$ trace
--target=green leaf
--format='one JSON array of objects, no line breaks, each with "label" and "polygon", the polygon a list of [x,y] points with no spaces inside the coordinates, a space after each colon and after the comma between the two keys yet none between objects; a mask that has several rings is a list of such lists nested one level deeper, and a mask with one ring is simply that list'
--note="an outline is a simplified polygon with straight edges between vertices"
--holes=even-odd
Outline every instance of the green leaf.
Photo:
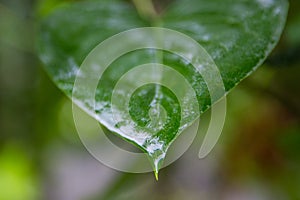
[{"label": "green leaf", "polygon": [[[161,26],[181,32],[191,37],[204,47],[214,60],[218,67],[224,82],[225,90],[228,91],[250,74],[264,61],[279,39],[285,23],[288,7],[288,1],[282,0],[176,0],[159,17]],[[209,92],[203,77],[194,69],[192,65],[176,55],[162,50],[144,49],[134,51],[126,54],[117,59],[104,73],[99,83],[96,94],[96,108],[89,104],[84,94],[75,102],[83,108],[96,114],[95,118],[109,129],[140,148],[148,154],[157,173],[162,164],[168,149],[177,136],[200,115],[196,112],[181,113],[182,106],[176,96],[169,88],[154,84],[149,84],[136,89],[130,98],[129,107],[130,119],[122,111],[122,105],[117,105],[122,119],[118,124],[111,120],[111,100],[114,88],[121,77],[136,66],[143,64],[156,62],[169,66],[182,74],[192,87],[196,94],[200,113],[206,111],[215,101],[211,103]],[[72,91],[76,74],[82,62],[92,49],[101,42],[110,37],[123,31],[134,28],[151,26],[152,23],[139,16],[133,5],[123,1],[104,1],[89,1],[71,4],[58,9],[45,19],[41,25],[39,41],[39,55],[52,79],[67,96],[72,97]],[[167,79],[172,77],[168,73],[160,71],[154,71],[152,75]],[[125,87],[129,88],[135,85],[135,76],[124,81]],[[120,128],[129,127],[127,134],[123,133]],[[121,99],[127,99],[126,95],[119,91]],[[148,74],[140,74],[147,79]],[[144,136],[140,136],[140,132],[144,132]],[[188,91],[182,89],[183,93]]]}]

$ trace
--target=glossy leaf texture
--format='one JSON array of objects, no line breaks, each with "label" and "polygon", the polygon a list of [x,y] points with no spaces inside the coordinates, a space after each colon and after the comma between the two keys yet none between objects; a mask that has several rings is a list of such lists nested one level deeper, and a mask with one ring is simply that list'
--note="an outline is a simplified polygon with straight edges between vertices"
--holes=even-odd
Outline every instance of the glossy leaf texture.
[{"label": "glossy leaf texture", "polygon": [[[184,33],[191,37],[204,47],[214,60],[220,71],[227,92],[255,70],[267,57],[278,41],[284,27],[289,3],[285,0],[178,0],[171,3],[159,16],[160,26]],[[145,49],[134,51],[120,57],[105,71],[99,83],[96,94],[96,108],[89,104],[84,95],[75,102],[85,109],[95,113],[94,117],[107,128],[128,141],[134,144],[148,154],[157,173],[162,164],[168,149],[177,136],[200,115],[192,112],[181,113],[182,106],[172,91],[166,87],[156,84],[150,84],[142,86],[135,90],[130,99],[129,108],[130,117],[116,124],[111,118],[111,100],[113,91],[116,84],[121,77],[136,66],[149,63],[159,63],[169,66],[184,76],[196,93],[200,113],[206,111],[212,104],[206,84],[200,74],[196,72],[189,62],[174,54],[162,50]],[[149,27],[153,23],[139,16],[134,6],[128,2],[115,0],[111,1],[85,1],[66,5],[56,10],[46,17],[41,24],[38,45],[39,55],[45,66],[46,71],[57,85],[67,96],[71,98],[76,73],[84,59],[95,46],[109,37],[132,28]],[[168,78],[168,74],[161,71],[154,71],[152,75],[159,77]],[[135,78],[131,77],[124,83],[129,87],[135,84]],[[128,132],[124,134],[120,130],[121,126],[129,127]]]}]

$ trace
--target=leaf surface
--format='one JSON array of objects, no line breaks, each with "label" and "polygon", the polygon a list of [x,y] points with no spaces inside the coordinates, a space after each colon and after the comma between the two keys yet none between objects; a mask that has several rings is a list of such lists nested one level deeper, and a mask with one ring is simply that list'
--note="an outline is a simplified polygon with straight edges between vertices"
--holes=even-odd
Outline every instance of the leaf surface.
[{"label": "leaf surface", "polygon": [[[112,111],[111,100],[116,85],[123,75],[139,65],[150,63],[160,63],[168,66],[180,73],[191,86],[196,94],[200,113],[206,111],[212,104],[207,86],[201,75],[197,73],[190,63],[178,56],[166,51],[150,49],[143,49],[128,53],[116,59],[103,74],[96,92],[96,107],[90,104],[84,94],[75,102],[86,110],[90,111],[97,120],[109,129],[140,148],[150,156],[156,174],[161,166],[168,149],[177,136],[199,116],[199,112],[193,112],[194,106],[187,112],[182,111],[182,105],[170,88],[155,84],[148,84],[140,87],[131,94],[128,106],[129,118],[122,109],[124,105],[117,105],[120,120],[112,120]],[[204,47],[214,60],[220,71],[227,92],[255,70],[263,62],[274,47],[279,39],[285,23],[289,3],[285,0],[176,0],[160,16],[161,26],[181,32],[191,37]],[[133,5],[123,1],[104,1],[87,1],[66,5],[58,9],[51,14],[42,22],[39,40],[39,55],[45,66],[46,71],[61,90],[71,97],[75,78],[81,64],[92,49],[101,42],[114,35],[133,28],[148,27],[152,24],[139,16]],[[150,76],[159,77],[159,79],[171,79],[172,77],[167,71],[153,70],[151,74],[139,74],[146,79]],[[123,81],[124,88],[136,87],[136,75]],[[124,91],[117,91],[121,102],[129,97]],[[190,99],[188,95],[183,104],[189,104]],[[183,88],[182,93],[188,92]]]}]

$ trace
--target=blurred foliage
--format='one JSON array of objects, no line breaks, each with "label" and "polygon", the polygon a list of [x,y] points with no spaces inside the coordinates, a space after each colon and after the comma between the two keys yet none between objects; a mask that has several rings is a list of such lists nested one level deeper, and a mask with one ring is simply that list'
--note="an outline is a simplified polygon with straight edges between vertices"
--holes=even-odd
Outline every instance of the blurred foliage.
[{"label": "blurred foliage", "polygon": [[[198,144],[197,140],[187,153],[172,165],[163,169],[159,182],[154,182],[152,174],[126,174],[115,172],[95,162],[82,146],[76,133],[72,119],[71,104],[53,84],[43,71],[34,51],[25,49],[14,41],[2,41],[4,29],[2,25],[4,21],[15,23],[16,17],[31,24],[17,29],[11,37],[21,38],[25,42],[29,42],[33,48],[34,35],[24,33],[34,30],[37,21],[65,1],[45,0],[1,0],[0,13],[1,30],[0,53],[0,200],[15,200],[54,199],[58,200],[97,199],[207,199],[282,199],[293,200],[300,199],[300,154],[299,150],[300,138],[300,59],[299,54],[300,38],[299,34],[300,20],[300,1],[290,0],[290,12],[285,32],[279,44],[264,66],[247,79],[228,96],[228,116],[221,140],[210,156],[203,161],[197,159]],[[74,160],[80,160],[76,165],[83,164],[80,168],[75,170]],[[88,182],[88,178],[93,180],[93,173],[98,181]],[[14,24],[8,24],[8,29],[14,29]],[[84,160],[78,159],[79,154],[83,156]],[[72,152],[64,157],[64,152]],[[72,162],[68,163],[68,157]],[[90,165],[96,167],[90,169]],[[3,17],[3,13],[8,13]],[[88,176],[89,171],[92,175]]]},{"label": "blurred foliage", "polygon": [[9,143],[3,147],[0,157],[0,178],[1,176],[0,186],[1,190],[0,195],[0,199],[6,200],[30,200],[36,198],[38,194],[39,187],[36,178],[36,174],[33,167],[32,158],[27,155],[24,150],[20,145],[16,144]]}]

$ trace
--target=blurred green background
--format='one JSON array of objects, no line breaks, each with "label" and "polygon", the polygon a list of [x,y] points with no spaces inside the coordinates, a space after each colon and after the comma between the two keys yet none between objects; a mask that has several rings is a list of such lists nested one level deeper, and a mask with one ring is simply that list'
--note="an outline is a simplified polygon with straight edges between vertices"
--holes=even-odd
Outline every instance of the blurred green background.
[{"label": "blurred green background", "polygon": [[195,141],[191,148],[175,163],[161,170],[160,179],[157,183],[152,173],[146,174],[128,174],[115,171],[96,161],[85,149],[81,143],[75,129],[72,117],[71,101],[62,94],[45,73],[34,49],[36,28],[40,19],[54,8],[72,0],[0,0],[0,200],[33,200],[37,199],[54,200],[139,199],[167,199],[174,200],[189,199],[255,200],[265,199],[294,200],[300,199],[300,4],[299,0],[290,0],[290,10],[286,28],[279,44],[262,67],[244,81],[228,95],[228,108],[226,124],[218,145],[206,159],[202,160],[197,159],[200,141]]}]

